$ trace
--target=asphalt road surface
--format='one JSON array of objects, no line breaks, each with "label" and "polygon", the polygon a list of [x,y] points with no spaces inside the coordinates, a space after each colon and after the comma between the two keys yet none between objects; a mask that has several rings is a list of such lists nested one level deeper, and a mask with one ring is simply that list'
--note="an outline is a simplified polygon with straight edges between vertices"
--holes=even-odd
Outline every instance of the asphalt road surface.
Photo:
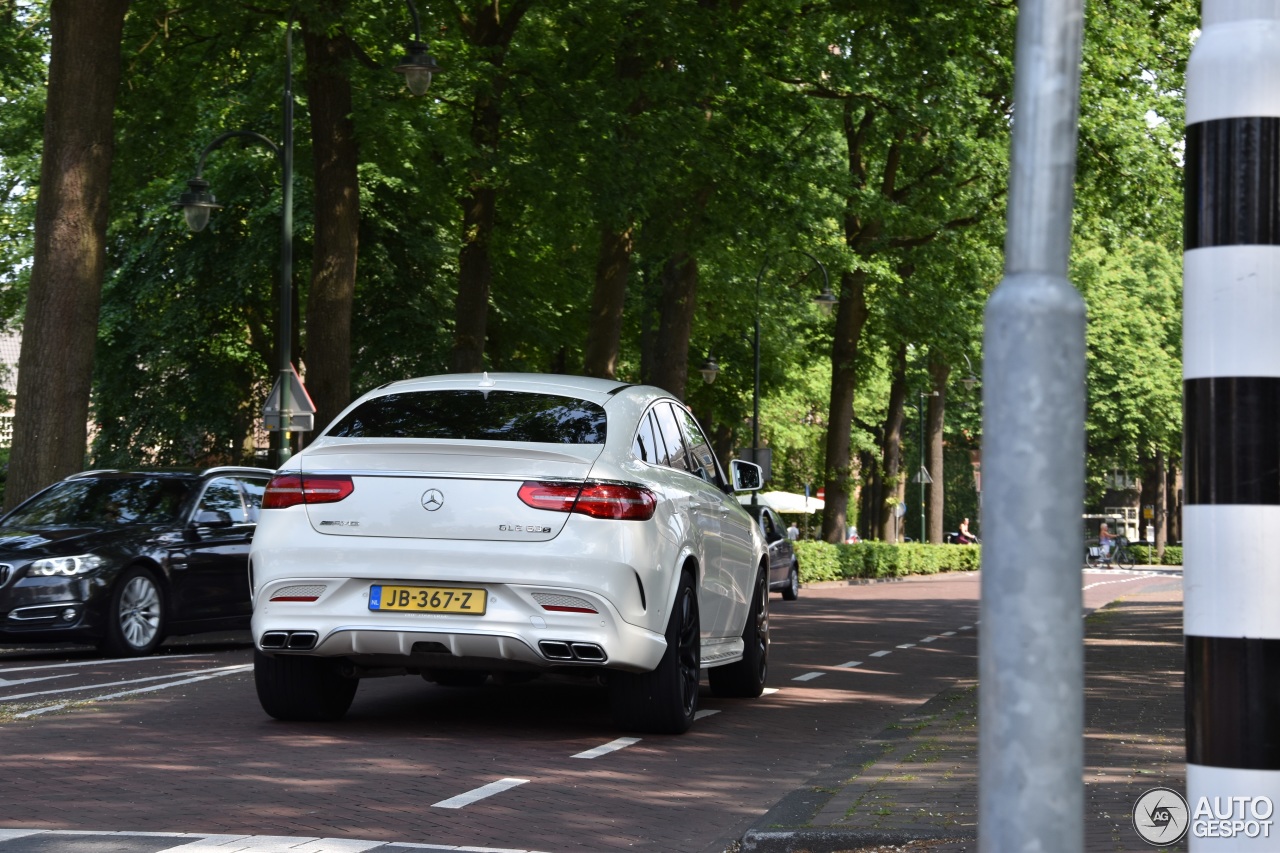
[{"label": "asphalt road surface", "polygon": [[[271,853],[349,853],[433,850],[546,852],[637,850],[723,853],[775,803],[941,690],[977,677],[978,574],[959,574],[864,585],[806,588],[795,603],[772,596],[769,691],[756,700],[717,699],[704,689],[699,720],[684,736],[635,736],[612,728],[604,691],[592,682],[564,678],[448,689],[411,676],[364,680],[345,721],[320,724],[281,723],[265,716],[255,698],[248,633],[181,638],[152,658],[105,660],[88,647],[0,647],[0,853]],[[1179,584],[1177,574],[1087,570],[1081,575],[1087,610],[1132,592]]]}]

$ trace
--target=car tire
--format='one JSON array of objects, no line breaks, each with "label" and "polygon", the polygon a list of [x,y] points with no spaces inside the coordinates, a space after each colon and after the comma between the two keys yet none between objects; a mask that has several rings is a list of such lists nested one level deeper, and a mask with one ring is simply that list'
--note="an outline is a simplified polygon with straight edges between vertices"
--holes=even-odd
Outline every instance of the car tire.
[{"label": "car tire", "polygon": [[140,565],[126,569],[116,580],[109,598],[106,620],[106,634],[99,647],[106,653],[116,657],[138,657],[152,654],[163,640],[167,620],[164,595],[154,574]]},{"label": "car tire", "polygon": [[743,630],[744,652],[743,658],[735,663],[709,669],[708,678],[713,695],[724,697],[755,698],[762,694],[768,674],[768,649],[769,645],[767,569],[762,568],[757,580],[748,617]]},{"label": "car tire", "polygon": [[794,601],[798,599],[800,588],[798,562],[793,561],[788,574],[786,584],[781,590],[783,599],[787,601]]},{"label": "car tire", "polygon": [[428,681],[444,687],[479,687],[485,684],[490,674],[484,670],[466,670],[442,669],[440,670],[431,670],[423,674],[423,678]]},{"label": "car tire", "polygon": [[700,674],[700,627],[696,589],[691,575],[685,571],[681,576],[665,635],[668,646],[656,669],[647,673],[610,673],[608,683],[612,715],[617,726],[624,730],[664,734],[681,734],[689,729],[696,714]]},{"label": "car tire", "polygon": [[284,721],[337,721],[344,716],[351,705],[360,680],[343,676],[339,670],[338,661],[328,658],[292,655],[269,656],[255,649],[254,662],[254,679],[259,701],[264,711],[273,718]]}]

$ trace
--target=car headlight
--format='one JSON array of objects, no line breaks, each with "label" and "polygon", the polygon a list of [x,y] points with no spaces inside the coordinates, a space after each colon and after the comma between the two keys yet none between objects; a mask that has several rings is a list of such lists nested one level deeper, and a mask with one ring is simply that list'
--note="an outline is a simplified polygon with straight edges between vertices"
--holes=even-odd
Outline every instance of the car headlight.
[{"label": "car headlight", "polygon": [[104,563],[103,559],[95,555],[79,555],[75,556],[40,559],[32,563],[26,572],[30,576],[74,576],[86,574],[98,568]]}]

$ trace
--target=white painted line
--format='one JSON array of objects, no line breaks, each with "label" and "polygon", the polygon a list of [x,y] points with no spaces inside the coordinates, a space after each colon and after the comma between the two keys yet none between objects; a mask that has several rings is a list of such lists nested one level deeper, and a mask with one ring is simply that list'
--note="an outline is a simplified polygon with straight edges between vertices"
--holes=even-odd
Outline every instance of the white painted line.
[{"label": "white painted line", "polygon": [[[138,663],[139,659],[135,658],[107,659],[100,659],[33,666],[0,668],[0,674],[20,672],[59,669],[119,663]],[[156,656],[148,659],[152,661],[163,661],[196,657],[211,657],[207,654],[192,654],[190,655],[176,655]]]},{"label": "white painted line", "polygon": [[433,807],[451,809],[459,809],[491,796],[519,786],[530,781],[526,779],[504,778],[471,791],[433,804]]},{"label": "white painted line", "polygon": [[581,759],[593,759],[619,750],[639,742],[641,738],[626,737],[622,737],[592,749],[571,756],[572,758]]},{"label": "white painted line", "polygon": [[871,654],[870,657],[875,657],[877,658],[887,656],[893,652],[890,650],[881,650],[883,651],[878,651]]},{"label": "white painted line", "polygon": [[937,640],[939,638],[936,636],[928,636],[918,641],[922,644],[926,644],[931,643]]},{"label": "white painted line", "polygon": [[791,680],[805,682],[813,680],[823,676],[826,673],[820,672],[810,672],[796,677]]},{"label": "white painted line", "polygon": [[957,630],[962,631],[968,631],[972,630],[972,626],[966,625],[967,626],[962,626]]},{"label": "white painted line", "polygon": [[72,674],[68,674],[40,676],[22,679],[10,680],[0,679],[0,688],[10,687],[24,684],[69,677]]},{"label": "white painted line", "polygon": [[839,668],[852,668],[857,667],[862,665],[863,661],[849,661],[839,665]]},{"label": "white painted line", "polygon": [[252,668],[251,664],[238,665],[204,670],[193,670],[106,683],[26,693],[0,698],[0,702],[9,702],[23,699],[64,693],[83,692],[99,689],[135,684],[209,674],[228,674]]},{"label": "white painted line", "polygon": [[915,647],[916,644],[912,643],[908,643],[906,644],[902,644],[895,647],[901,649],[907,649]]},{"label": "white painted line", "polygon": [[778,693],[780,689],[778,688],[764,688],[761,695],[770,695]]},{"label": "white painted line", "polygon": [[720,713],[720,709],[704,709],[695,713],[695,720],[699,720],[716,714]]},{"label": "white painted line", "polygon": [[157,853],[361,853],[385,846],[386,842],[346,839],[306,837],[271,836],[216,836],[161,850]]},{"label": "white painted line", "polygon": [[[209,673],[178,681],[118,692],[100,696],[92,696],[80,701],[89,702],[105,701],[125,696],[157,691],[185,685],[246,671],[252,669],[252,664],[244,664],[222,670],[216,670]],[[14,719],[23,719],[62,709],[68,706],[72,702],[64,702],[53,705],[44,706],[14,715]]]},{"label": "white painted line", "polygon": [[25,829],[0,829],[0,840],[6,840],[55,833],[59,835],[75,835],[91,841],[112,839],[155,838],[194,839],[190,842],[156,851],[156,853],[278,853],[352,853],[389,847],[399,849],[433,851],[448,851],[452,853],[540,853],[529,849],[444,845],[440,844],[304,837],[236,835],[206,835],[182,832],[146,832]]},{"label": "white painted line", "polygon": [[938,636],[943,637],[950,637],[955,635],[955,632],[951,631],[943,632]]}]

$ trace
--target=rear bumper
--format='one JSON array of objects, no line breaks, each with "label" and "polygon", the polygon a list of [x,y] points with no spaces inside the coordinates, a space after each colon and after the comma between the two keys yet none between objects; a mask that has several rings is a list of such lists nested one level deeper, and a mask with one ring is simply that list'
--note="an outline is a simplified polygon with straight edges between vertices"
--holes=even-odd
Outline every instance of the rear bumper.
[{"label": "rear bumper", "polygon": [[[549,592],[544,585],[481,584],[488,594],[487,612],[481,616],[373,611],[368,610],[369,580],[312,578],[283,578],[261,586],[251,628],[256,646],[267,654],[303,654],[346,658],[373,666],[406,666],[411,667],[466,666],[510,669],[579,666],[638,672],[654,670],[667,647],[663,635],[626,623],[598,594],[555,588],[554,593],[577,596],[595,606],[597,613],[551,613],[542,608],[533,595]],[[316,602],[272,602],[271,596],[290,587],[324,588]]]}]

